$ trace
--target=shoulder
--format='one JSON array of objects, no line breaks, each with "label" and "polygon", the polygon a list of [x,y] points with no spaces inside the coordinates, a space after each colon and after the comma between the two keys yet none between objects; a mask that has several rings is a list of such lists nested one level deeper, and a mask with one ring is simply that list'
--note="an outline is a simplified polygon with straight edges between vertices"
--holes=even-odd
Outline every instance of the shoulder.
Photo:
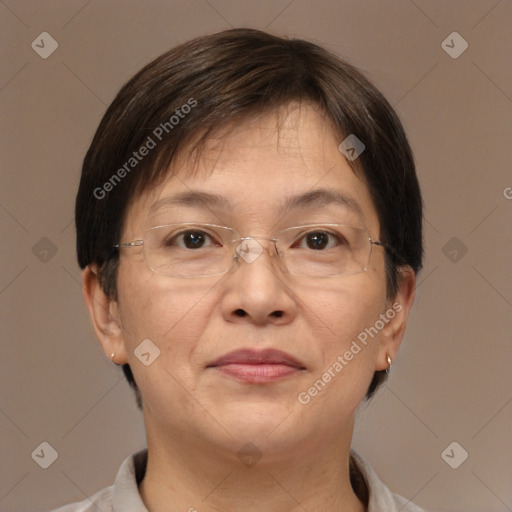
[{"label": "shoulder", "polygon": [[404,497],[397,494],[392,494],[398,511],[403,512],[428,512],[423,509],[417,506],[409,500]]},{"label": "shoulder", "polygon": [[92,496],[80,502],[69,504],[54,510],[51,512],[112,512],[116,510],[124,512],[147,512],[138,490],[138,485],[142,479],[145,473],[147,462],[147,448],[131,455],[125,459],[118,471],[114,484],[99,491]]},{"label": "shoulder", "polygon": [[98,512],[99,509],[103,512],[113,512],[112,501],[114,486],[110,486],[101,490],[85,500],[71,504],[66,505],[50,512]]},{"label": "shoulder", "polygon": [[383,511],[390,512],[427,512],[414,504],[409,500],[399,495],[392,492],[379,478],[367,460],[353,450],[351,450],[351,458],[355,466],[364,480],[367,486],[369,500],[368,503],[368,512],[379,512]]}]

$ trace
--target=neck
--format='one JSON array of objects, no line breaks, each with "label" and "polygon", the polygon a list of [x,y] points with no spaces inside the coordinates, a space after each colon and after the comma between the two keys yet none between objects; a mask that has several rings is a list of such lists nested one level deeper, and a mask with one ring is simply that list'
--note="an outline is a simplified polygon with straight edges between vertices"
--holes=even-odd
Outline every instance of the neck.
[{"label": "neck", "polygon": [[[365,508],[352,489],[349,472],[350,441],[352,436],[353,420],[347,431],[338,436],[336,447],[322,440],[305,440],[285,453],[279,453],[267,443],[262,452],[253,445],[246,445],[242,451],[246,456],[242,457],[240,450],[229,451],[225,446],[216,446],[211,442],[200,443],[198,439],[184,432],[172,440],[166,435],[160,436],[157,429],[147,429],[150,425],[146,422],[148,444],[148,461],[145,476],[139,487],[143,501],[150,512],[188,511],[193,512],[214,512],[228,510],[232,512],[302,512],[306,509],[310,512],[365,512]],[[243,442],[236,445],[243,447]]]}]

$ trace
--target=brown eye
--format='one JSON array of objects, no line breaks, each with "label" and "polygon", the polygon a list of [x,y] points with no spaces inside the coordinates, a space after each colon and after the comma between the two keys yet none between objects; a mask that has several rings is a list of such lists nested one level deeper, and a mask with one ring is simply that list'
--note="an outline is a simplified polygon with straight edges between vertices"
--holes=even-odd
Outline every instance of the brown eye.
[{"label": "brown eye", "polygon": [[331,249],[339,245],[342,241],[339,236],[331,232],[323,230],[315,230],[304,234],[294,245],[294,247],[313,250],[316,251],[322,251],[325,249]]},{"label": "brown eye", "polygon": [[205,233],[198,231],[191,231],[181,235],[183,244],[186,248],[191,249],[195,249],[203,247],[207,240],[207,236]]},{"label": "brown eye", "polygon": [[221,245],[213,240],[211,236],[205,232],[200,230],[187,230],[169,238],[165,243],[168,248],[177,247],[185,249],[195,250],[207,247],[217,247]]},{"label": "brown eye", "polygon": [[305,237],[306,239],[306,243],[308,248],[316,250],[320,250],[325,248],[329,242],[329,234],[324,232],[314,232],[309,234]]}]

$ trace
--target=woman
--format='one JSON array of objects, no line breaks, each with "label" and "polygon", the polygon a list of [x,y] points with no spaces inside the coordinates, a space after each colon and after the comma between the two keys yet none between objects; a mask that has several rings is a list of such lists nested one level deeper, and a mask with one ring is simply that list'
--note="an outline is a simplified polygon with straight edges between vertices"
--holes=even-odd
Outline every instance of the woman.
[{"label": "woman", "polygon": [[85,159],[76,205],[77,251],[83,274],[84,297],[101,347],[114,364],[121,365],[143,412],[148,448],[125,460],[114,484],[79,504],[64,506],[59,512],[97,510],[126,512],[197,511],[417,511],[421,509],[387,489],[364,459],[351,449],[355,409],[383,383],[400,346],[414,295],[415,278],[422,261],[422,203],[412,154],[402,127],[391,106],[358,70],[311,42],[283,39],[255,30],[237,29],[199,38],[172,49],[145,67],[122,88],[101,122]]}]

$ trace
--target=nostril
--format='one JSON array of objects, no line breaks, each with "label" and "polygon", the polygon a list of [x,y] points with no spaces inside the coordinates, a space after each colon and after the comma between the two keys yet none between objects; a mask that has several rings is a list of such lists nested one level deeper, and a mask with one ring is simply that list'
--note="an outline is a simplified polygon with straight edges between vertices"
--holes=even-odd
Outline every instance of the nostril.
[{"label": "nostril", "polygon": [[240,317],[242,317],[246,316],[246,312],[242,309],[237,309],[235,312],[236,315]]},{"label": "nostril", "polygon": [[281,310],[277,310],[273,312],[272,315],[273,316],[277,318],[281,318],[283,315],[283,311]]}]

